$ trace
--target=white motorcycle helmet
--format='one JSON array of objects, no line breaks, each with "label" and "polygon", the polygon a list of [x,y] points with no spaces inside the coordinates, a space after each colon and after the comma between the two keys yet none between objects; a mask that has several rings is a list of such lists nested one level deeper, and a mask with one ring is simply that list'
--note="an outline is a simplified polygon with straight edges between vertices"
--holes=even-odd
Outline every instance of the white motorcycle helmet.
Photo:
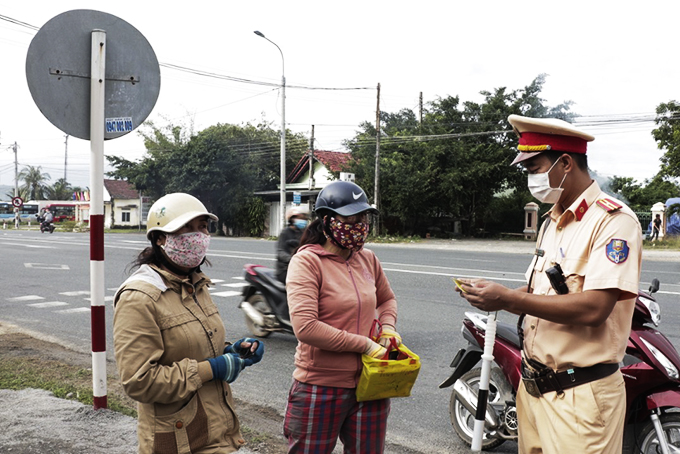
[{"label": "white motorcycle helmet", "polygon": [[172,193],[164,196],[157,200],[150,208],[147,219],[147,239],[151,240],[151,232],[158,231],[165,233],[172,233],[182,228],[185,224],[198,217],[203,216],[208,216],[212,221],[217,221],[218,217],[211,213],[209,213],[203,203],[193,196],[185,193]]},{"label": "white motorcycle helmet", "polygon": [[304,216],[307,220],[309,217],[309,209],[305,206],[295,206],[287,208],[285,215],[287,223],[290,224],[291,222],[291,218],[295,216]]}]

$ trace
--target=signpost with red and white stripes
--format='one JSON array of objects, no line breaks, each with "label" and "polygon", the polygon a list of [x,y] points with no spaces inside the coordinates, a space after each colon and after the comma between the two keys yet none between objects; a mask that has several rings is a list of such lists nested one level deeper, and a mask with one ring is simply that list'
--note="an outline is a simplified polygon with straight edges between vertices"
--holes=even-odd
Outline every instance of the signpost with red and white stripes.
[{"label": "signpost with red and white stripes", "polygon": [[67,134],[90,141],[91,155],[90,184],[90,277],[93,391],[94,409],[107,408],[106,342],[104,258],[104,215],[103,192],[104,162],[104,140],[117,138],[132,131],[146,119],[156,102],[160,88],[160,70],[155,54],[146,39],[133,27],[122,20],[109,14],[90,10],[75,10],[58,15],[46,23],[32,40],[27,57],[26,71],[30,91],[41,112],[56,126]]}]

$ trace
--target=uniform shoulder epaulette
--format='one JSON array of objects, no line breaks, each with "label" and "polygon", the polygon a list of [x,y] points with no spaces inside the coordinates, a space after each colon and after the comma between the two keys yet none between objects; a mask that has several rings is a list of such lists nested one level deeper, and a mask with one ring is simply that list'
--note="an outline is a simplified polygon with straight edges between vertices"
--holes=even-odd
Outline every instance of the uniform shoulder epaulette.
[{"label": "uniform shoulder epaulette", "polygon": [[597,205],[602,208],[606,211],[611,213],[612,212],[616,211],[622,208],[622,205],[616,201],[612,199],[608,198],[604,198],[596,201]]}]

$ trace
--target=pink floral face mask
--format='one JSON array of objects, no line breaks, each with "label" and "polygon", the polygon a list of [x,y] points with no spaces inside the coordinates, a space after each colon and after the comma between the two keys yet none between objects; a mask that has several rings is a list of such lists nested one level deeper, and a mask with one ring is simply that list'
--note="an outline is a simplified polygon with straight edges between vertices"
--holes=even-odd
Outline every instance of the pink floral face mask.
[{"label": "pink floral face mask", "polygon": [[328,238],[328,234],[324,231],[324,235],[340,248],[358,251],[362,249],[366,240],[368,232],[368,224],[364,222],[351,223],[347,223],[340,221],[334,217],[329,217],[328,223],[332,236]]},{"label": "pink floral face mask", "polygon": [[165,245],[161,246],[170,260],[177,265],[188,268],[194,268],[199,266],[206,255],[210,242],[210,236],[201,232],[191,232],[182,234],[167,234]]}]

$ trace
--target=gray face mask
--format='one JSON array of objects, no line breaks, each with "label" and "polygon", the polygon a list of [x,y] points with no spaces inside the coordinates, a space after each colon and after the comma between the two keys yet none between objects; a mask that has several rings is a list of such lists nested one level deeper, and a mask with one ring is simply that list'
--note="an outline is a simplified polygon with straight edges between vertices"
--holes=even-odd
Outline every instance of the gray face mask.
[{"label": "gray face mask", "polygon": [[553,163],[553,164],[547,172],[528,175],[528,187],[532,195],[538,200],[543,203],[548,203],[552,204],[557,203],[564,189],[561,187],[567,175],[566,172],[558,188],[551,188],[549,180],[549,174],[559,159]]}]

